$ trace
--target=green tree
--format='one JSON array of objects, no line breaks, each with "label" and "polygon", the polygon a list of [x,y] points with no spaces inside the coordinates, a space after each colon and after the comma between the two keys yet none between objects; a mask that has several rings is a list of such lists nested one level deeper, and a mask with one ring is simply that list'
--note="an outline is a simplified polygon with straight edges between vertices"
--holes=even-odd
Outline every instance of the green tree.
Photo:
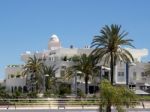
[{"label": "green tree", "polygon": [[56,85],[56,82],[57,78],[55,76],[56,71],[57,73],[58,67],[57,69],[55,65],[51,66],[49,66],[43,65],[42,69],[44,77],[46,78],[44,78],[45,80],[45,85],[44,85],[47,92],[47,90],[51,90],[55,89]]},{"label": "green tree", "polygon": [[85,85],[85,93],[88,94],[88,82],[90,78],[92,78],[93,75],[94,77],[94,73],[97,69],[98,71],[96,64],[98,64],[94,61],[94,57],[95,56],[91,55],[82,54],[81,56],[77,57],[76,58],[73,62],[75,63],[73,66],[67,69],[68,71],[67,70],[67,75],[68,77],[72,77],[72,74],[74,77],[76,73],[77,75],[77,72],[80,72],[80,77],[84,77]]},{"label": "green tree", "polygon": [[60,96],[64,96],[70,94],[71,94],[71,88],[69,84],[64,83],[60,83],[59,86],[59,94]]},{"label": "green tree", "polygon": [[120,60],[126,63],[128,62],[132,62],[134,60],[130,52],[122,47],[122,46],[126,46],[135,47],[130,43],[134,40],[128,39],[124,39],[128,34],[127,32],[123,31],[121,31],[121,26],[112,24],[111,26],[106,25],[105,28],[104,26],[100,32],[102,34],[99,36],[95,36],[91,44],[91,47],[95,47],[91,54],[95,56],[97,61],[101,61],[104,60],[104,64],[106,63],[110,63],[111,73],[111,84],[113,84],[114,70],[114,66],[118,60]]},{"label": "green tree", "polygon": [[24,65],[24,70],[23,74],[26,75],[27,81],[28,90],[34,92],[32,91],[36,92],[40,92],[42,88],[42,74],[41,76],[42,66],[43,64],[40,59],[38,59],[34,54],[33,58],[31,57],[29,57],[29,58],[25,66]]},{"label": "green tree", "polygon": [[100,97],[100,106],[102,106],[105,110],[106,108],[106,112],[111,112],[111,106],[117,107],[116,108],[118,111],[119,112],[125,111],[123,109],[124,106],[129,106],[127,107],[132,106],[132,107],[135,106],[137,103],[138,99],[137,95],[135,95],[133,91],[130,90],[125,87],[121,86],[120,87],[116,86],[112,86],[110,82],[107,80],[103,80],[100,85],[101,90]]}]

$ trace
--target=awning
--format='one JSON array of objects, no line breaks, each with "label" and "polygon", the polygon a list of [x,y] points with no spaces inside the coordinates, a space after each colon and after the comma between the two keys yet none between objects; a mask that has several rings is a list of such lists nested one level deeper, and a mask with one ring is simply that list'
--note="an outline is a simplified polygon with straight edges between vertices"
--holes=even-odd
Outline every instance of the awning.
[{"label": "awning", "polygon": [[146,95],[150,94],[146,92],[141,90],[135,90],[135,92],[134,90],[135,94],[140,95]]},{"label": "awning", "polygon": [[144,86],[150,86],[150,84],[146,83],[145,82]]}]

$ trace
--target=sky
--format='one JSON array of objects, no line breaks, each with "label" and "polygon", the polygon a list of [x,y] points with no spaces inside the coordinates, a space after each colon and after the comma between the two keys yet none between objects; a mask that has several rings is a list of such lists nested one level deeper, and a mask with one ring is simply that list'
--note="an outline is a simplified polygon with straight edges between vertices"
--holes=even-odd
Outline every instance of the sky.
[{"label": "sky", "polygon": [[[33,52],[38,51],[42,51],[43,49],[47,49],[49,39],[52,34],[56,34],[61,41],[63,47],[68,47],[72,45],[76,47],[83,47],[86,45],[90,45],[94,35],[100,35],[101,28],[105,25],[117,24],[122,26],[122,30],[124,30],[130,34],[125,38],[129,38],[134,40],[133,45],[138,49],[146,48],[150,50],[150,0],[0,0],[0,79],[4,78],[4,70],[6,65],[13,64],[23,64],[20,57],[20,54],[26,51],[31,51]],[[148,62],[150,59],[150,55],[144,59]]]}]

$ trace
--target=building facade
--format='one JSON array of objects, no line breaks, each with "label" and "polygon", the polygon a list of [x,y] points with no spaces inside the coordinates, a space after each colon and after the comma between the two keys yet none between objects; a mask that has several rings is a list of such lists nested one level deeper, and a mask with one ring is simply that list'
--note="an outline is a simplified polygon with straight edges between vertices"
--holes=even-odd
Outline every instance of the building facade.
[{"label": "building facade", "polygon": [[[72,46],[69,47],[71,48],[63,48],[59,39],[56,35],[52,35],[48,43],[48,49],[40,52],[31,53],[30,51],[27,51],[21,54],[21,59],[24,63],[24,65],[10,65],[5,68],[5,77],[4,84],[6,87],[8,91],[12,92],[16,90],[18,90],[22,92],[26,92],[27,91],[26,82],[26,78],[22,76],[23,68],[24,66],[27,62],[29,57],[33,57],[35,55],[38,59],[42,59],[44,64],[49,65],[56,65],[56,66],[58,69],[55,75],[57,77],[62,77],[64,74],[64,70],[69,67],[73,65],[73,62],[69,60],[72,57],[76,55],[87,54],[87,55],[91,53],[92,49],[87,46],[84,48],[75,48]],[[138,82],[139,84],[141,83],[149,85],[150,84],[150,80],[149,79],[145,73],[144,69],[146,65],[150,64],[148,63],[143,63],[141,60],[141,58],[148,55],[148,50],[146,49],[129,49],[128,47],[128,49],[133,56],[135,60],[135,63],[133,64],[129,64],[128,68],[129,74],[128,72],[129,78],[129,85],[131,84],[136,85]],[[126,84],[127,72],[126,64],[122,62],[118,62],[116,67],[115,68],[115,73],[114,82],[117,84]],[[78,88],[82,89],[84,92],[84,80],[79,78],[77,78],[77,82],[81,82],[78,84]],[[108,75],[110,74],[109,71],[109,69],[105,70],[103,70],[103,75],[104,75],[106,71]],[[89,80],[89,92],[92,85],[92,84]],[[72,81],[72,89],[74,89],[74,81]]]}]

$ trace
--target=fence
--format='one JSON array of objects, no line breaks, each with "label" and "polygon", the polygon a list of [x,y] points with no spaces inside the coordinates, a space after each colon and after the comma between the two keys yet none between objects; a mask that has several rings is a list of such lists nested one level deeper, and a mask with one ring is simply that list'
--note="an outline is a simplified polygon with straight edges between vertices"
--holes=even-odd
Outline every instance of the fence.
[{"label": "fence", "polygon": [[[100,101],[99,99],[87,98],[82,99],[70,98],[42,98],[40,99],[0,99],[0,108],[13,109],[98,109],[99,107]],[[136,104],[136,108],[150,108],[150,102],[148,101],[146,102],[140,102],[137,106]]]},{"label": "fence", "polygon": [[99,100],[97,99],[83,99],[67,98],[54,98],[56,99],[50,98],[44,98],[40,99],[6,99],[0,100],[0,105],[1,109],[3,107],[10,108],[14,107],[15,109],[18,108],[47,108],[51,109],[52,108],[63,109],[61,108],[65,109],[67,107],[78,107],[83,108],[87,106],[91,106],[90,107],[94,106],[94,107],[98,106]]}]

